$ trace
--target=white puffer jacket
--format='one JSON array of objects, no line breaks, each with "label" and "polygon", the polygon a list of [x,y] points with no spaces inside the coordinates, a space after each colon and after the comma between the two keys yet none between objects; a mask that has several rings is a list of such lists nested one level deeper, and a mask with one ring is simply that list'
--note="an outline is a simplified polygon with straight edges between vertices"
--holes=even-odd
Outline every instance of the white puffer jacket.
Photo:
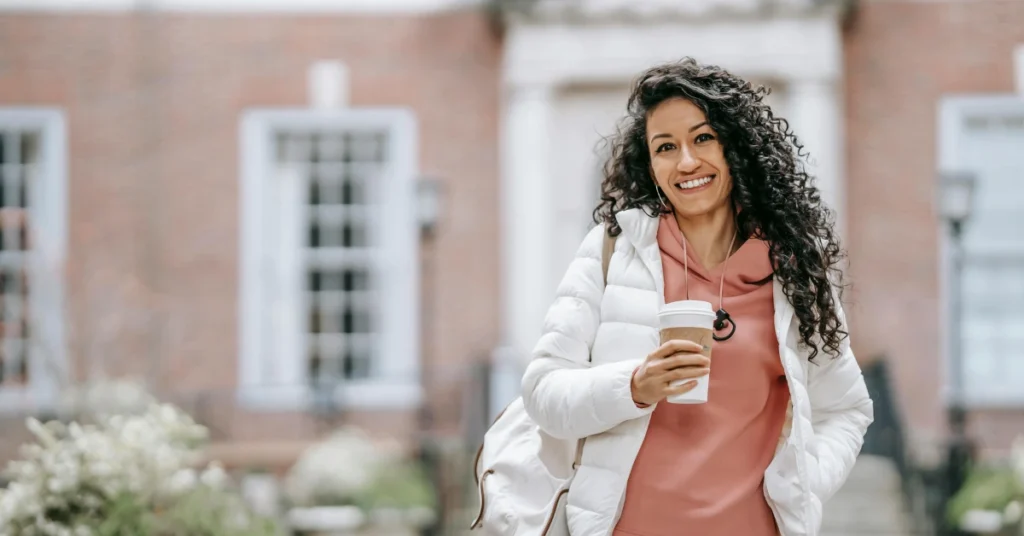
[{"label": "white puffer jacket", "polygon": [[[658,221],[635,208],[616,215],[622,231],[611,258],[606,289],[603,282],[601,259],[604,226],[597,226],[587,235],[558,289],[557,296],[546,317],[543,333],[523,378],[523,399],[527,412],[547,434],[564,439],[588,438],[567,502],[568,525],[572,536],[605,536],[611,534],[621,512],[628,476],[643,441],[653,408],[639,409],[632,400],[630,385],[633,371],[658,345],[657,313],[664,300],[662,263],[656,237]],[[798,344],[798,327],[793,308],[775,281],[775,326],[782,362],[791,392],[791,413],[774,458],[765,473],[764,491],[783,536],[817,536],[821,524],[822,506],[844,483],[862,446],[864,433],[873,419],[872,405],[857,362],[845,341],[838,359],[821,352],[812,364]]]}]

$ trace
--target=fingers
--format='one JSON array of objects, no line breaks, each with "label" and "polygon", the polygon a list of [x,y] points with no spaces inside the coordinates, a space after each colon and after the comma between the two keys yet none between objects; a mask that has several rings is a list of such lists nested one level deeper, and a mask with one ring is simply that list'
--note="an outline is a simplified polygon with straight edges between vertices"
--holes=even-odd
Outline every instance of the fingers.
[{"label": "fingers", "polygon": [[644,369],[639,369],[636,380],[647,385],[655,385],[664,386],[676,381],[698,378],[708,375],[711,371],[706,358],[701,365],[680,367],[669,370],[660,368],[656,368],[656,364],[650,364]]},{"label": "fingers", "polygon": [[[700,344],[686,340],[672,340],[663,344],[647,357],[646,361],[636,372],[633,379],[634,400],[649,404],[654,403],[666,397],[686,393],[693,389],[697,384],[694,379],[707,376],[710,371],[710,359],[701,353],[704,349]],[[671,383],[686,382],[674,388]]]},{"label": "fingers", "polygon": [[684,394],[694,389],[697,384],[697,380],[692,380],[675,387],[669,387],[664,390],[664,394],[666,398],[669,397]]},{"label": "fingers", "polygon": [[663,359],[677,353],[699,353],[703,351],[703,347],[698,343],[691,341],[679,339],[674,339],[664,343],[655,350],[648,358],[650,360]]},{"label": "fingers", "polygon": [[705,376],[710,373],[710,369],[705,367],[685,367],[687,368],[677,369],[666,374],[665,378],[670,382],[681,380],[697,378]]},{"label": "fingers", "polygon": [[706,367],[710,366],[710,359],[702,354],[696,353],[680,353],[660,360],[648,363],[647,367],[651,372],[662,373],[681,367]]}]

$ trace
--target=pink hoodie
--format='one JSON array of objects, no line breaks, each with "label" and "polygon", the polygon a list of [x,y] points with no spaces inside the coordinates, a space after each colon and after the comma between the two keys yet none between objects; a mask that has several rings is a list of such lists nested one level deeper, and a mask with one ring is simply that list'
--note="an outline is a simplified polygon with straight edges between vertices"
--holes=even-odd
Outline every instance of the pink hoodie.
[{"label": "pink hoodie", "polygon": [[[736,323],[736,332],[730,339],[713,344],[708,403],[682,406],[663,402],[653,412],[649,428],[628,480],[624,509],[613,536],[676,536],[683,533],[711,536],[775,536],[778,530],[762,490],[763,475],[772,458],[786,417],[789,395],[775,337],[772,274],[768,244],[758,239],[748,239],[727,262],[708,272],[689,248],[689,298],[710,301],[716,311],[719,307],[719,283],[725,266],[724,306]],[[666,303],[685,299],[682,235],[672,215],[662,216],[657,236],[663,262]]]}]

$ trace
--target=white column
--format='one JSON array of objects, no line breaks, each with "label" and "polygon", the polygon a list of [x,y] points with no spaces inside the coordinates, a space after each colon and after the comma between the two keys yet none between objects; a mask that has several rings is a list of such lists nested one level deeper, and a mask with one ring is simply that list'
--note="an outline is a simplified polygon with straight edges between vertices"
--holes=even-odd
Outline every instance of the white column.
[{"label": "white column", "polygon": [[787,88],[788,98],[787,108],[789,121],[798,139],[810,155],[808,162],[808,171],[817,178],[816,184],[820,190],[824,203],[837,212],[837,229],[841,238],[845,236],[845,221],[846,215],[844,169],[844,117],[840,89],[834,80],[812,78],[791,80]]},{"label": "white column", "polygon": [[501,190],[503,265],[503,331],[505,350],[499,354],[522,363],[526,361],[529,352],[536,343],[557,282],[551,275],[554,232],[554,192],[550,161],[553,96],[553,87],[545,85],[508,87],[504,118],[501,160]]}]

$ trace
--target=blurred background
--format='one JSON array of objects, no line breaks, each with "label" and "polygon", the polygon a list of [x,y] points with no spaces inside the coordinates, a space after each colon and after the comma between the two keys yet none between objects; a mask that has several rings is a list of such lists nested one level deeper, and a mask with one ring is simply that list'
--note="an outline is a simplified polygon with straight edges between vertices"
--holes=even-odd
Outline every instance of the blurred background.
[{"label": "blurred background", "polygon": [[30,436],[24,418],[68,420],[83,397],[117,405],[141,390],[180,408],[210,431],[204,452],[223,463],[250,502],[292,524],[288,530],[329,533],[376,530],[343,498],[297,501],[285,485],[301,466],[315,474],[352,471],[365,464],[353,442],[394,446],[419,469],[391,483],[411,499],[402,509],[433,512],[390,525],[379,534],[464,534],[477,512],[472,459],[492,418],[518,394],[521,373],[559,280],[590,223],[601,177],[599,139],[613,132],[633,77],[654,63],[692,56],[772,88],[770,102],[806,145],[824,199],[835,209],[849,255],[847,305],[854,345],[875,401],[876,419],[853,477],[826,509],[826,535],[1019,533],[1023,457],[1012,448],[1024,421],[1024,0],[0,0],[0,463],[16,458]]}]

